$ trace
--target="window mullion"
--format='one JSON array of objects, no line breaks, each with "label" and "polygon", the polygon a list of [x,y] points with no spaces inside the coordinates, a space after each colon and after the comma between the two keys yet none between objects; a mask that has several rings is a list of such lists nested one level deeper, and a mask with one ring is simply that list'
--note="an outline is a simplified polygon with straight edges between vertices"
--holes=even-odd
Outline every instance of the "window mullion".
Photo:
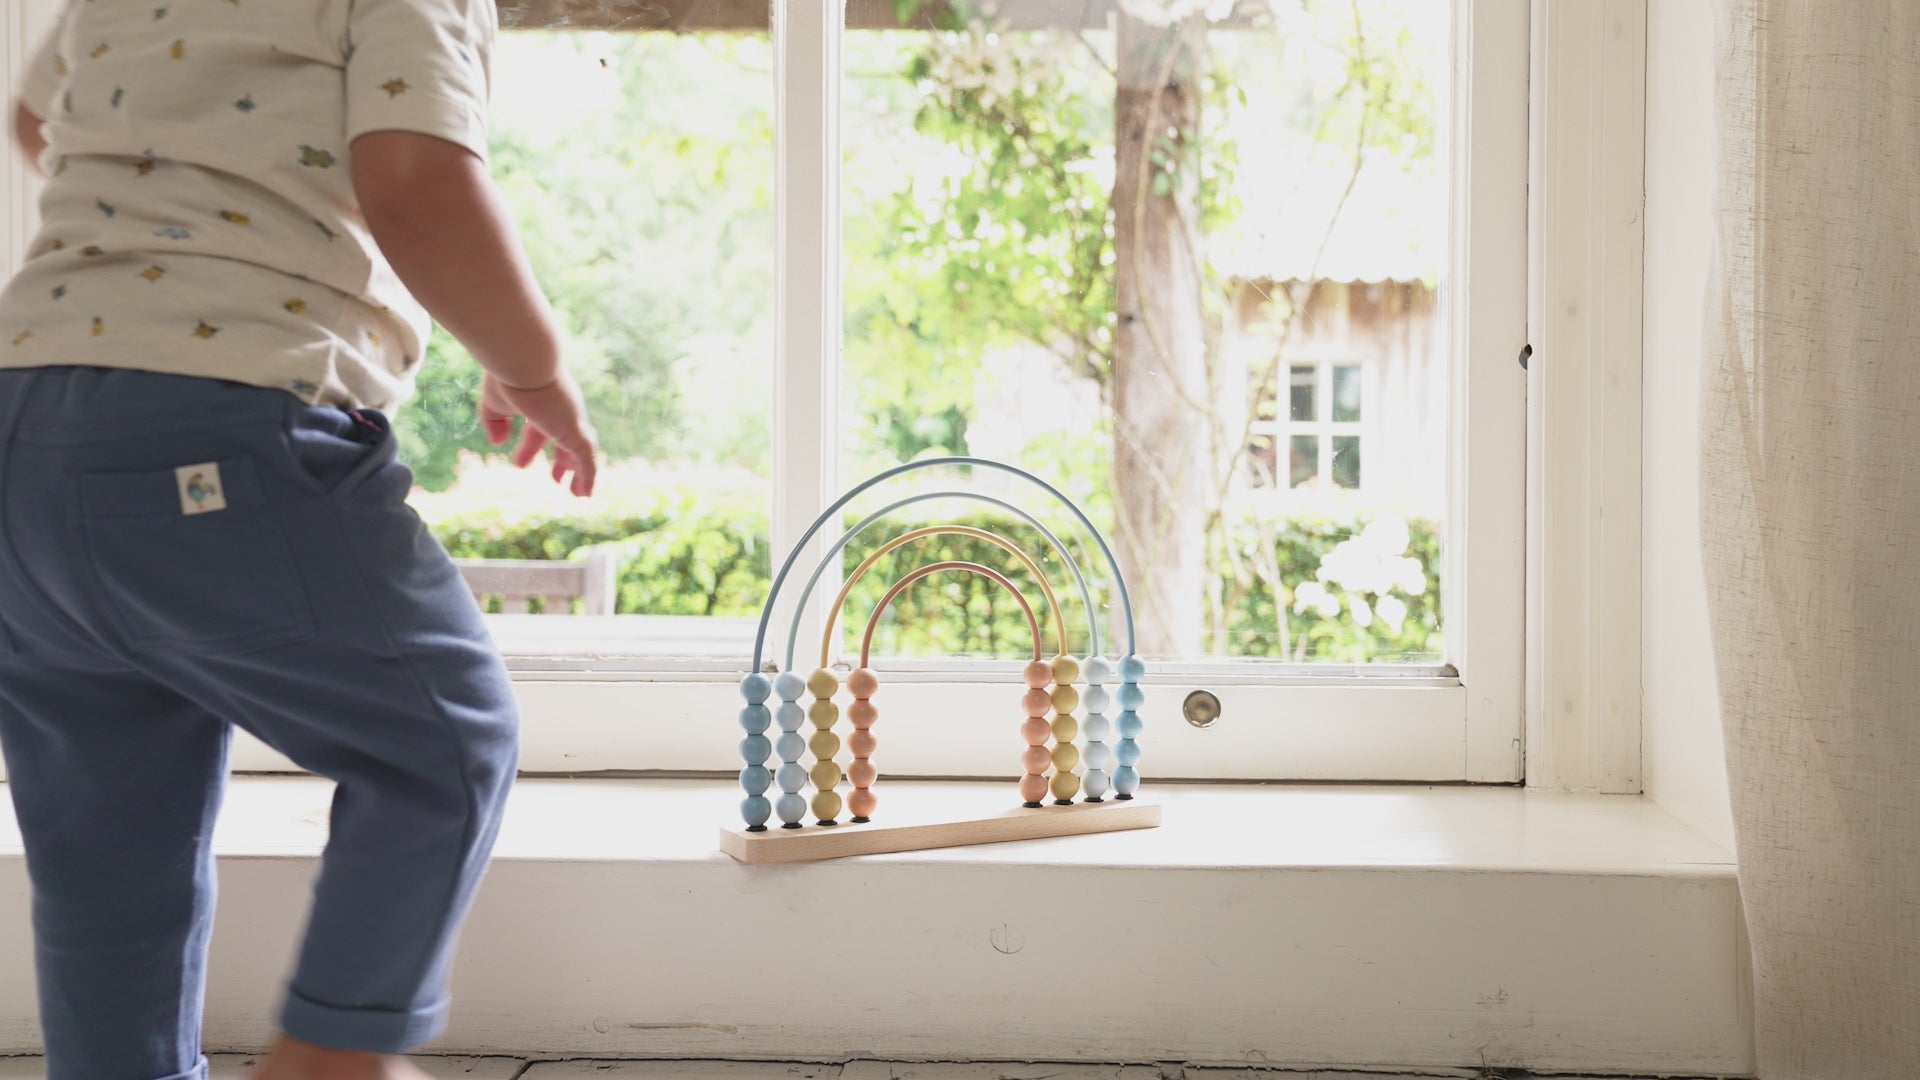
[{"label": "window mullion", "polygon": [[[776,566],[835,495],[838,484],[839,355],[842,337],[840,175],[841,38],[845,0],[772,0],[775,54],[776,228],[775,462],[772,536]],[[780,657],[792,611],[785,596],[768,641],[768,656]],[[794,572],[801,583],[834,537],[825,534],[809,544]],[[809,611],[801,623],[802,642],[818,637],[819,612]]]}]

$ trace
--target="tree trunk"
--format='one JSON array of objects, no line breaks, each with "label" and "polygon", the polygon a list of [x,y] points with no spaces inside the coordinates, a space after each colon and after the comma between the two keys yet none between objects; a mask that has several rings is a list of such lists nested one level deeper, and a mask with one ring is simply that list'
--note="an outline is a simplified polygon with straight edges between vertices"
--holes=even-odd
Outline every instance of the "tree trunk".
[{"label": "tree trunk", "polygon": [[1205,50],[1204,16],[1159,27],[1122,14],[1118,13],[1115,183],[1114,192],[1117,323],[1112,385],[1117,553],[1134,598],[1139,653],[1157,657],[1190,657],[1200,654],[1205,564],[1202,533],[1208,503],[1210,422],[1197,202],[1201,79]]}]

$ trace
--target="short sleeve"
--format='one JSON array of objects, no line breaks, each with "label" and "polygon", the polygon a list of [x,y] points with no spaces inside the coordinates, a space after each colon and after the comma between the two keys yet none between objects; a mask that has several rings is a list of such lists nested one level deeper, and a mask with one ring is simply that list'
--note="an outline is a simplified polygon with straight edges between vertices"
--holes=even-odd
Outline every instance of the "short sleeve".
[{"label": "short sleeve", "polygon": [[351,0],[345,68],[348,140],[369,132],[395,130],[418,132],[454,142],[486,158],[486,122],[491,52],[497,27],[496,0]]},{"label": "short sleeve", "polygon": [[17,90],[19,101],[35,115],[43,119],[51,118],[55,102],[68,69],[67,61],[61,55],[63,35],[61,31],[66,19],[66,9],[63,4],[61,15],[54,28],[39,45],[24,73]]}]

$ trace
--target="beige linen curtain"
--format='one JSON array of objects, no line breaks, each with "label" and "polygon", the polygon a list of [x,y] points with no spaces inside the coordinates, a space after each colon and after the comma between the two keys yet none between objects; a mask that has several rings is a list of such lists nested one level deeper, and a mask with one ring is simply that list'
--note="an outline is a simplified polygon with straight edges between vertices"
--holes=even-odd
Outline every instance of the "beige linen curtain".
[{"label": "beige linen curtain", "polygon": [[1709,317],[1703,448],[1703,530],[1743,898],[1752,942],[1757,1050],[1761,1080],[1890,1080],[1920,1077],[1920,0],[1717,0],[1718,244],[1715,311]]}]

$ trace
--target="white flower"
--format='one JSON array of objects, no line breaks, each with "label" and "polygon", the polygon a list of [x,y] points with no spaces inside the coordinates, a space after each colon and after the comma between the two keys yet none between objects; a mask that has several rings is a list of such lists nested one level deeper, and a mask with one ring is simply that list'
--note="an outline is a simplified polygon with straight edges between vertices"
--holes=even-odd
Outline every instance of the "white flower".
[{"label": "white flower", "polygon": [[1368,547],[1380,556],[1399,556],[1405,552],[1410,541],[1410,531],[1406,520],[1398,514],[1383,511],[1363,530],[1362,537]]},{"label": "white flower", "polygon": [[1333,618],[1338,616],[1341,610],[1339,600],[1318,581],[1309,580],[1300,584],[1295,590],[1294,610],[1298,613],[1304,614],[1310,611],[1317,612],[1322,618]]},{"label": "white flower", "polygon": [[1411,596],[1423,595],[1428,589],[1428,580],[1423,566],[1418,558],[1404,557],[1396,560],[1397,564],[1391,572],[1393,587]]},{"label": "white flower", "polygon": [[1397,635],[1401,633],[1408,612],[1406,603],[1395,596],[1387,595],[1378,598],[1375,603],[1375,614]]},{"label": "white flower", "polygon": [[1361,628],[1369,627],[1373,620],[1373,611],[1363,597],[1356,595],[1351,595],[1348,599],[1351,610],[1353,622]]}]

